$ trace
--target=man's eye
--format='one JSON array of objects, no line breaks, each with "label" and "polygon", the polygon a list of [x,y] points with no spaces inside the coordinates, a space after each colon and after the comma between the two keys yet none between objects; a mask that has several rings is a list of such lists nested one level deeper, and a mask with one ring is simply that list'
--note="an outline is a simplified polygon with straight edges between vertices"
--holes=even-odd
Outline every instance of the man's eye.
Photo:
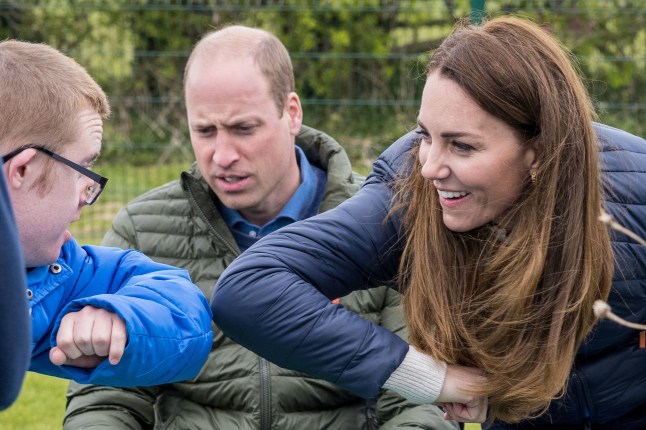
[{"label": "man's eye", "polygon": [[250,134],[255,130],[256,126],[254,125],[248,125],[244,124],[246,125],[240,125],[236,127],[236,130],[241,134]]},{"label": "man's eye", "polygon": [[203,128],[199,128],[196,130],[198,134],[207,135],[213,133],[215,128],[213,127],[201,127]]}]

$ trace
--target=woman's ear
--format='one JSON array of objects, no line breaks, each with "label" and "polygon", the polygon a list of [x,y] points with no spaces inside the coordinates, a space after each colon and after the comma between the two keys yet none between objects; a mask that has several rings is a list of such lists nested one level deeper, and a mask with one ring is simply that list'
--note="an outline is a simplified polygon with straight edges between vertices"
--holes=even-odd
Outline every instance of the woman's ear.
[{"label": "woman's ear", "polygon": [[525,166],[531,171],[535,171],[538,169],[539,163],[537,154],[534,148],[530,147],[526,149],[524,160],[525,164]]},{"label": "woman's ear", "polygon": [[27,181],[33,181],[32,176],[36,175],[40,176],[41,172],[40,169],[31,162],[34,158],[38,150],[32,148],[28,148],[11,158],[5,165],[5,172],[7,187],[11,189],[20,189]]}]

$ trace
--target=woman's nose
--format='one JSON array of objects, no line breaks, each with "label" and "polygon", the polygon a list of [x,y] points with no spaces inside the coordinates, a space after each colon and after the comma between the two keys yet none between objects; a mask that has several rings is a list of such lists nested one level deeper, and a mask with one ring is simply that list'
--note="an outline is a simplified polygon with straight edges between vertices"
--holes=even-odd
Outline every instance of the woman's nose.
[{"label": "woman's nose", "polygon": [[448,158],[439,144],[431,144],[424,148],[420,148],[420,153],[421,173],[424,178],[431,180],[436,180],[446,179],[450,174],[450,169],[448,163]]}]

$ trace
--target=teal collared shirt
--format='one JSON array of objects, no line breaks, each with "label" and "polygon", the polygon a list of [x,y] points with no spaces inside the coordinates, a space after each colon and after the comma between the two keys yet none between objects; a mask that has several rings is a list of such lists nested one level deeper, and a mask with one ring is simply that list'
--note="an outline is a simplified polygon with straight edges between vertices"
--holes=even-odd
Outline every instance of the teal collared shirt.
[{"label": "teal collared shirt", "polygon": [[322,201],[327,180],[326,172],[319,168],[310,164],[301,148],[295,145],[296,156],[300,171],[301,181],[299,187],[276,217],[261,227],[249,222],[242,217],[238,211],[228,208],[219,202],[218,206],[225,222],[231,231],[242,252],[260,238],[296,221],[308,218],[317,214]]}]

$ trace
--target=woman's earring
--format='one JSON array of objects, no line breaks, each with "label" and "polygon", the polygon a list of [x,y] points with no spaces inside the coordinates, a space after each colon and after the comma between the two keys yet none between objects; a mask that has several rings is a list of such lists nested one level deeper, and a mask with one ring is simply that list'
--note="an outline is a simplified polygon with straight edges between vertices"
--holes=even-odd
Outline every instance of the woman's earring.
[{"label": "woman's earring", "polygon": [[537,175],[536,171],[532,171],[530,175],[530,177],[531,183],[535,185],[537,182]]}]

